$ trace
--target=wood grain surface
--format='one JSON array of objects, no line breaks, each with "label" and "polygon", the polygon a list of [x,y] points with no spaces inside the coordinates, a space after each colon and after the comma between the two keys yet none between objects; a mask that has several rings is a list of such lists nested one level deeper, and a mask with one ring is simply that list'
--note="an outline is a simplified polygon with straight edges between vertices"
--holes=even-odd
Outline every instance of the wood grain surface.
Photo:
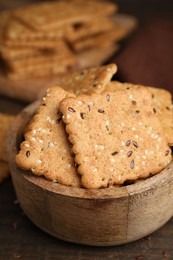
[{"label": "wood grain surface", "polygon": [[[93,247],[80,245],[59,240],[49,235],[42,231],[32,223],[22,211],[17,201],[11,179],[10,178],[0,185],[0,260],[12,259],[41,260],[50,260],[54,259],[63,260],[77,260],[90,260],[88,259],[97,260],[132,260],[130,259],[139,260],[152,260],[173,259],[173,217],[161,228],[152,234],[135,242],[120,246],[108,247]],[[118,0],[121,11],[132,15],[136,15],[140,21],[141,25],[146,23],[150,19],[157,18],[155,17],[173,19],[173,0],[154,0],[150,1],[138,0]],[[5,98],[1,95],[0,100],[0,112],[6,112],[16,114],[25,106],[25,103],[19,102]],[[0,0],[0,10],[11,9],[15,7],[20,6],[32,0]]]}]

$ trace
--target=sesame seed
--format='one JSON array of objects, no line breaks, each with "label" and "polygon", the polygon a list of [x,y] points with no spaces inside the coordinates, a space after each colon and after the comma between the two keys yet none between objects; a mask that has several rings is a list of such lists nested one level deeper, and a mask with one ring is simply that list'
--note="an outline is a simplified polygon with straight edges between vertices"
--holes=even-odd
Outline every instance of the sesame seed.
[{"label": "sesame seed", "polygon": [[135,131],[137,129],[133,127],[132,126],[132,130]]},{"label": "sesame seed", "polygon": [[114,163],[116,160],[113,158],[109,159],[112,160],[110,161]]},{"label": "sesame seed", "polygon": [[108,126],[110,122],[107,120],[105,125]]},{"label": "sesame seed", "polygon": [[42,160],[38,159],[37,161],[40,165],[42,162]]},{"label": "sesame seed", "polygon": [[126,125],[122,122],[121,121],[121,126],[125,126]]},{"label": "sesame seed", "polygon": [[125,146],[125,142],[123,141],[121,142],[122,146]]},{"label": "sesame seed", "polygon": [[98,147],[97,143],[95,146],[96,150]]},{"label": "sesame seed", "polygon": [[133,99],[133,95],[131,94],[129,97],[129,99],[133,100],[131,99]]},{"label": "sesame seed", "polygon": [[53,183],[57,183],[59,181],[55,180],[52,180]]},{"label": "sesame seed", "polygon": [[35,170],[34,167],[33,169],[32,167],[31,170],[34,174]]},{"label": "sesame seed", "polygon": [[71,168],[71,164],[68,164],[67,167],[67,169],[70,169]]},{"label": "sesame seed", "polygon": [[66,116],[67,119],[70,119],[70,115],[68,113]]},{"label": "sesame seed", "polygon": [[80,92],[80,90],[76,90],[75,93],[77,96]]},{"label": "sesame seed", "polygon": [[43,143],[43,140],[39,139],[41,140],[38,140],[39,143]]},{"label": "sesame seed", "polygon": [[147,158],[144,154],[142,157],[143,159],[147,159]]},{"label": "sesame seed", "polygon": [[122,149],[121,148],[120,153],[123,153],[125,151]]},{"label": "sesame seed", "polygon": [[145,163],[146,162],[142,161],[142,165],[145,165]]},{"label": "sesame seed", "polygon": [[46,97],[43,97],[43,101],[46,101]]},{"label": "sesame seed", "polygon": [[25,147],[29,147],[31,146],[27,143],[25,143]]},{"label": "sesame seed", "polygon": [[135,135],[135,138],[139,138],[139,135]]},{"label": "sesame seed", "polygon": [[98,170],[98,168],[94,168],[93,171],[93,172],[97,172]]},{"label": "sesame seed", "polygon": [[161,142],[161,137],[159,137],[158,140],[158,142]]},{"label": "sesame seed", "polygon": [[49,142],[48,146],[51,147],[53,147],[55,145],[51,142]]},{"label": "sesame seed", "polygon": [[138,125],[143,125],[143,123],[141,122],[139,122]]},{"label": "sesame seed", "polygon": [[88,91],[86,88],[82,88],[82,92],[85,93]]},{"label": "sesame seed", "polygon": [[115,169],[111,167],[110,170],[110,172],[114,172],[115,170]]},{"label": "sesame seed", "polygon": [[80,106],[82,103],[82,101],[78,100],[77,102]]},{"label": "sesame seed", "polygon": [[100,145],[100,149],[104,150],[105,147],[102,145]]},{"label": "sesame seed", "polygon": [[145,150],[145,154],[147,155],[148,154],[148,150]]},{"label": "sesame seed", "polygon": [[31,139],[32,141],[36,141],[36,138],[32,137]]},{"label": "sesame seed", "polygon": [[31,132],[34,134],[36,134],[36,130],[35,129]]}]

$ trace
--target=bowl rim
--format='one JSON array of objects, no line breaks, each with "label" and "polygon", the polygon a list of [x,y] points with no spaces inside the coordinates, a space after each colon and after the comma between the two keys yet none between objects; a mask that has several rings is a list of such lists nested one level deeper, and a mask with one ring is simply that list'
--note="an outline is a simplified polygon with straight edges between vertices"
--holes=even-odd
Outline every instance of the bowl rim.
[{"label": "bowl rim", "polygon": [[157,174],[145,179],[140,179],[136,182],[129,185],[123,186],[116,186],[116,185],[105,188],[97,189],[89,189],[73,187],[63,185],[56,182],[50,181],[45,178],[46,177],[33,175],[31,171],[24,170],[18,167],[15,161],[15,157],[18,151],[19,139],[21,136],[24,127],[34,113],[40,103],[40,100],[37,100],[24,108],[16,117],[15,121],[11,127],[8,134],[7,143],[7,148],[11,173],[13,178],[14,171],[16,174],[20,174],[20,177],[36,186],[49,192],[70,197],[80,198],[85,199],[109,199],[120,198],[128,196],[131,194],[135,194],[136,192],[141,193],[159,185],[163,185],[163,183],[169,181],[169,179],[173,178],[173,165],[173,161],[163,170]]}]

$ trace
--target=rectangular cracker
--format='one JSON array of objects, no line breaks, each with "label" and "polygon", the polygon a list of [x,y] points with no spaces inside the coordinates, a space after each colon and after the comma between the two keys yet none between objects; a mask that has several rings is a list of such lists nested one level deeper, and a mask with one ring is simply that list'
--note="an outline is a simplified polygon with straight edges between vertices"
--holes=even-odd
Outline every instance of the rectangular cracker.
[{"label": "rectangular cracker", "polygon": [[165,134],[169,145],[172,146],[173,146],[173,111],[172,96],[170,92],[164,89],[160,89],[152,87],[149,87],[150,91],[151,91],[154,105],[153,109],[158,117],[161,123]]},{"label": "rectangular cracker", "polygon": [[101,33],[94,35],[91,36],[93,37],[87,37],[71,43],[72,47],[76,53],[77,52],[78,52],[95,47],[106,47],[112,45],[113,43],[123,39],[126,35],[125,29],[116,27],[116,29],[111,30]]},{"label": "rectangular cracker", "polygon": [[107,84],[111,79],[114,74],[115,74],[117,70],[117,66],[114,64],[110,64],[108,65],[103,66],[96,68],[92,68],[86,69],[80,72],[77,72],[73,74],[68,76],[68,75],[60,80],[59,80],[58,84],[62,87],[67,90],[73,91],[74,93],[78,95],[82,93],[84,93],[88,94],[91,92],[101,93],[104,89]]},{"label": "rectangular cracker", "polygon": [[42,48],[57,48],[59,46],[60,40],[61,39],[57,39],[51,40],[53,39],[48,39],[44,38],[46,39],[33,39],[29,41],[25,40],[26,39],[22,40],[18,39],[12,41],[7,39],[3,41],[3,44],[8,47],[23,47]]},{"label": "rectangular cracker", "polygon": [[10,170],[7,162],[1,161],[0,159],[0,183],[2,183],[10,174]]},{"label": "rectangular cracker", "polygon": [[17,10],[12,14],[16,17],[27,24],[31,27],[36,30],[44,30],[48,28],[51,28],[66,24],[76,23],[89,20],[91,16],[95,16],[95,14],[106,15],[104,16],[111,14],[116,11],[117,7],[115,4],[105,2],[101,1],[93,1],[89,0],[85,1],[77,0],[70,1],[66,1],[50,2],[38,4],[35,4],[21,8],[20,10]]},{"label": "rectangular cracker", "polygon": [[11,13],[6,11],[7,12],[1,12],[0,15],[0,43],[1,43],[4,36],[4,30],[9,19]]},{"label": "rectangular cracker", "polygon": [[0,54],[3,59],[8,61],[13,60],[19,59],[26,58],[30,57],[35,56],[42,53],[42,50],[36,49],[37,48],[32,49],[34,48],[16,47],[11,47],[11,48],[1,45],[0,48]]},{"label": "rectangular cracker", "polygon": [[25,141],[21,143],[21,149],[19,153],[16,157],[16,162],[19,167],[26,170],[30,170],[36,175],[44,175],[48,179],[62,184],[71,186],[76,187],[80,187],[80,179],[76,171],[73,158],[71,154],[70,147],[65,130],[63,122],[61,116],[59,112],[59,103],[63,98],[73,96],[73,95],[60,88],[56,86],[52,86],[47,92],[46,98],[44,97],[41,105],[38,109],[36,113],[27,129],[29,130],[25,135]]},{"label": "rectangular cracker", "polygon": [[6,147],[7,135],[11,124],[15,117],[11,115],[3,113],[0,113],[0,145],[1,143],[0,148],[0,160],[2,160],[6,162],[8,161],[7,151]]},{"label": "rectangular cracker", "polygon": [[69,139],[72,145],[72,150],[75,155],[75,160],[78,165],[78,172],[81,176],[81,182],[83,187],[88,188],[100,188],[115,184],[122,184],[126,181],[149,177],[151,175],[156,174],[166,167],[172,160],[171,151],[168,145],[159,121],[153,110],[153,103],[150,91],[146,87],[142,87],[130,89],[126,91],[107,92],[102,95],[94,94],[91,96],[81,95],[75,98],[65,98],[60,104],[60,110],[63,115],[63,120],[66,125],[66,131],[69,135]]},{"label": "rectangular cracker", "polygon": [[11,41],[21,41],[19,40],[26,41],[30,40],[28,41],[42,40],[46,39],[53,40],[58,39],[71,32],[72,28],[71,25],[65,26],[60,26],[56,28],[54,28],[54,30],[42,31],[34,30],[30,27],[23,23],[18,19],[14,18],[16,17],[11,17],[6,25],[6,28],[4,36],[5,39]]},{"label": "rectangular cracker", "polygon": [[73,57],[70,61],[70,59],[60,59],[48,62],[47,62],[44,64],[39,64],[36,66],[25,67],[15,71],[8,71],[6,77],[12,80],[19,80],[29,78],[48,77],[55,75],[58,75],[70,72],[74,69],[75,71],[75,67],[74,60]]},{"label": "rectangular cracker", "polygon": [[114,22],[107,17],[103,17],[101,21],[101,27],[100,24],[100,19],[91,19],[90,21],[83,23],[75,24],[73,25],[72,23],[72,28],[71,32],[68,33],[66,37],[69,42],[73,42],[83,38],[86,38],[96,34],[108,31],[112,29],[115,29],[115,22]]},{"label": "rectangular cracker", "polygon": [[74,55],[71,51],[71,50],[67,48],[63,47],[58,49],[58,48],[54,50],[45,50],[40,53],[40,55],[37,55],[26,58],[14,60],[8,60],[8,64],[12,71],[19,71],[23,70],[25,71],[39,67],[44,67],[48,64],[50,64],[50,66],[52,62],[52,68],[54,64],[59,62],[59,67],[63,67],[64,62],[65,64],[69,63],[70,64],[74,64],[76,63],[76,59]]},{"label": "rectangular cracker", "polygon": [[[156,114],[161,123],[163,129],[169,145],[173,147],[173,114],[172,97],[170,92],[164,89],[146,86],[146,88],[147,88],[151,91],[153,100],[153,110]],[[126,90],[132,88],[137,88],[140,86],[135,84],[127,83],[122,83],[117,81],[113,81],[109,83],[108,83],[104,91],[109,91]]]}]

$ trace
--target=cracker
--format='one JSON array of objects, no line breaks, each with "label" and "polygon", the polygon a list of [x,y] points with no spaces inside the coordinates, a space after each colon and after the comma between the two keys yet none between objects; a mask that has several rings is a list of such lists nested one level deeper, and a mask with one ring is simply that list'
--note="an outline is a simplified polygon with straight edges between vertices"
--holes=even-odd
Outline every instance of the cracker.
[{"label": "cracker", "polygon": [[[153,110],[156,114],[161,123],[163,129],[169,145],[173,147],[173,114],[172,97],[170,92],[164,89],[157,88],[151,87],[147,87],[151,92],[152,93],[153,103]],[[116,81],[112,81],[106,85],[104,92],[109,91],[126,90],[132,88],[137,88],[140,86],[135,84],[127,83],[123,83]]]},{"label": "cracker", "polygon": [[5,35],[4,33],[4,38],[12,41],[20,41],[18,40],[26,41],[31,40],[29,41],[38,40],[42,40],[46,39],[53,40],[60,38],[67,34],[71,32],[72,28],[72,26],[71,25],[65,26],[60,26],[56,28],[53,29],[55,30],[49,30],[44,32],[42,31],[34,30],[30,27],[23,23],[18,19],[14,18],[16,17],[11,17],[9,20],[7,25],[6,26]]},{"label": "cracker", "polygon": [[37,55],[26,58],[8,61],[8,64],[10,68],[14,71],[24,70],[25,71],[29,70],[33,68],[34,69],[37,67],[44,67],[48,64],[49,64],[53,67],[55,64],[55,62],[57,66],[59,62],[59,67],[63,67],[63,64],[74,64],[76,63],[76,59],[73,53],[68,49],[64,47],[50,51],[49,50],[45,51],[42,52],[42,55]]},{"label": "cracker", "polygon": [[2,183],[10,174],[10,170],[8,164],[8,163],[1,161],[0,162],[0,183]]},{"label": "cracker", "polygon": [[117,27],[116,29],[110,30],[106,32],[100,33],[88,38],[88,37],[71,43],[72,47],[73,48],[75,52],[79,52],[83,50],[88,49],[95,47],[104,47],[109,46],[115,42],[119,41],[125,37],[126,36],[126,32],[123,28],[119,28]]},{"label": "cracker", "polygon": [[103,17],[101,21],[102,25],[100,27],[100,19],[97,18],[90,21],[84,23],[74,24],[72,28],[71,32],[68,33],[66,37],[69,41],[69,42],[73,42],[79,40],[79,39],[89,37],[96,34],[111,30],[111,29],[115,29],[116,26],[114,22],[108,18],[106,16],[105,18]]},{"label": "cracker", "polygon": [[12,41],[13,40],[8,40],[8,39],[3,42],[5,46],[10,47],[23,47],[27,48],[25,47],[40,48],[57,48],[59,45],[60,39],[54,39],[56,40],[48,39],[44,38],[46,39],[33,39],[28,41],[24,40],[17,39]]},{"label": "cracker", "polygon": [[89,0],[87,1],[75,0],[73,1],[66,1],[50,2],[39,4],[35,4],[27,6],[15,11],[13,15],[30,26],[31,27],[36,30],[44,30],[48,28],[51,28],[67,24],[76,23],[89,20],[91,16],[95,17],[95,14],[99,15],[107,15],[111,14],[116,11],[117,7],[115,4],[103,2],[104,1],[93,1]]},{"label": "cracker", "polygon": [[66,125],[66,131],[69,135],[69,139],[72,144],[72,150],[75,155],[75,160],[78,165],[78,173],[81,174],[81,182],[83,187],[88,188],[97,188],[106,187],[111,184],[123,184],[125,181],[148,177],[152,175],[156,174],[166,167],[172,160],[171,151],[168,145],[161,126],[158,119],[153,111],[153,103],[150,91],[144,87],[125,91],[108,92],[103,95],[94,94],[91,96],[82,95],[75,98],[66,98],[60,104],[60,110],[63,114],[63,120]]},{"label": "cracker", "polygon": [[158,117],[161,123],[165,134],[169,145],[172,146],[173,146],[173,112],[172,97],[170,92],[164,89],[160,89],[152,87],[149,87],[149,88],[152,93],[152,94],[154,105],[153,109]]},{"label": "cracker", "polygon": [[1,43],[4,36],[4,30],[10,16],[10,12],[1,12],[0,15],[0,43]]},{"label": "cracker", "polygon": [[29,78],[48,77],[55,75],[67,74],[65,73],[70,72],[75,68],[73,59],[69,60],[71,59],[59,59],[53,61],[47,62],[44,64],[39,64],[36,66],[24,67],[23,69],[21,68],[18,70],[12,71],[8,71],[7,76],[6,74],[7,78],[8,78],[12,80],[19,80]]},{"label": "cracker", "polygon": [[26,170],[30,170],[36,175],[44,175],[47,179],[59,182],[59,183],[76,187],[80,187],[80,179],[76,171],[73,158],[71,154],[70,147],[65,130],[63,122],[61,116],[59,112],[59,103],[63,98],[73,96],[73,94],[68,93],[55,85],[48,90],[47,95],[43,100],[42,104],[39,108],[29,126],[28,125],[29,132],[25,133],[25,141],[21,145],[21,149],[19,153],[16,157],[16,162],[18,166]]},{"label": "cracker", "polygon": [[94,92],[98,93],[102,92],[106,85],[111,79],[114,74],[115,74],[117,70],[117,66],[114,64],[109,64],[109,65],[98,67],[100,68],[93,68],[82,70],[84,71],[74,73],[73,75],[67,76],[61,79],[58,83],[61,87],[65,88],[65,89],[73,91],[76,94],[85,93],[89,94],[90,92]]},{"label": "cracker", "polygon": [[20,47],[21,48],[17,47],[11,47],[11,48],[1,45],[0,48],[0,54],[3,59],[6,60],[10,61],[11,60],[26,58],[38,55],[42,53],[42,50],[30,48],[22,47],[24,48]]},{"label": "cracker", "polygon": [[14,116],[8,114],[0,113],[0,145],[1,143],[0,148],[0,160],[2,160],[6,162],[8,161],[8,159],[6,147],[6,143],[8,131],[11,124],[14,119]]}]

